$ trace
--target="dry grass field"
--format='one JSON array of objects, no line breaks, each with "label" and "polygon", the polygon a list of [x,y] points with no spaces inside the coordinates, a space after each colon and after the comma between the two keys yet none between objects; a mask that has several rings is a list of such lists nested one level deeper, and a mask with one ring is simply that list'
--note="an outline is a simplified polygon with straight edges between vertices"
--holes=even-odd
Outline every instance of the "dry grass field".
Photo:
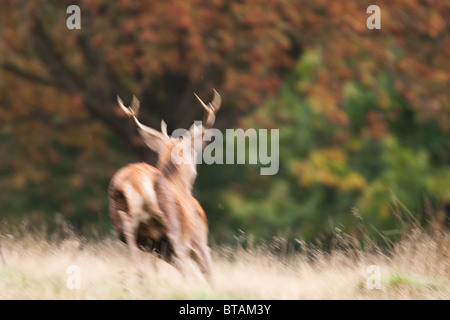
[{"label": "dry grass field", "polygon": [[417,227],[409,232],[385,254],[375,248],[364,250],[344,245],[328,253],[310,246],[300,252],[281,255],[275,254],[272,246],[254,246],[250,249],[218,247],[213,249],[216,284],[214,290],[209,286],[195,266],[188,266],[189,274],[184,277],[171,266],[161,261],[153,265],[148,257],[143,257],[140,276],[130,261],[126,246],[113,238],[106,238],[98,242],[81,242],[74,237],[58,241],[50,241],[38,236],[19,236],[3,235],[0,239],[6,264],[0,260],[0,299],[446,299],[450,299],[450,237],[448,231],[428,233]]}]

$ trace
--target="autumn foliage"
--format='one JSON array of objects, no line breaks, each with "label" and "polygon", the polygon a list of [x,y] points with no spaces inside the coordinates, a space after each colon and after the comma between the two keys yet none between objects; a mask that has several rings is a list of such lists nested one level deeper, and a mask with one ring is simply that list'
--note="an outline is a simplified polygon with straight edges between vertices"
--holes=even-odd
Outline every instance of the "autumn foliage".
[{"label": "autumn foliage", "polygon": [[241,229],[264,237],[281,232],[313,238],[339,225],[357,232],[359,221],[355,212],[381,229],[395,229],[393,198],[420,216],[428,208],[445,218],[450,202],[448,183],[450,179],[450,103],[448,85],[450,81],[450,38],[448,22],[450,6],[446,1],[377,1],[381,11],[381,30],[369,30],[366,26],[368,1],[245,0],[241,1],[210,0],[120,1],[90,0],[76,1],[81,10],[81,30],[68,30],[66,9],[74,1],[6,1],[0,3],[0,153],[0,188],[1,218],[19,222],[25,216],[37,223],[60,214],[81,229],[110,230],[106,216],[106,186],[113,172],[126,163],[135,160],[154,161],[154,157],[142,143],[117,106],[116,94],[129,101],[134,94],[141,100],[143,122],[158,128],[162,118],[168,123],[169,131],[189,125],[202,116],[193,92],[208,99],[214,87],[222,94],[224,106],[217,118],[218,128],[237,127],[280,128],[280,174],[271,178],[259,176],[252,166],[202,166],[197,190],[212,223],[211,231],[224,236]]}]

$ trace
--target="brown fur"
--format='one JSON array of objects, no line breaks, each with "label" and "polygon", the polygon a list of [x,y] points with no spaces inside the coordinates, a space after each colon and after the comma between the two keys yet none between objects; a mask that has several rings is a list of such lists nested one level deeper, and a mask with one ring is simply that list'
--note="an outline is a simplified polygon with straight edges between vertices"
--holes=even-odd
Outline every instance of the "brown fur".
[{"label": "brown fur", "polygon": [[[195,165],[191,164],[174,164],[171,157],[173,148],[180,143],[186,143],[185,138],[174,139],[166,135],[161,135],[155,130],[141,125],[137,119],[138,105],[133,109],[124,107],[120,98],[119,103],[124,111],[137,126],[141,135],[148,146],[158,152],[159,159],[155,168],[146,163],[137,163],[131,164],[121,169],[113,176],[108,189],[108,194],[110,205],[110,215],[120,239],[129,245],[134,260],[139,249],[154,252],[160,257],[183,271],[183,262],[188,257],[192,257],[197,263],[207,279],[211,281],[211,263],[210,250],[208,246],[208,228],[206,215],[200,204],[191,194],[196,174]],[[218,109],[216,96],[216,109],[212,108],[208,112],[208,124],[213,123],[213,115]],[[192,132],[204,129],[194,128]]]}]

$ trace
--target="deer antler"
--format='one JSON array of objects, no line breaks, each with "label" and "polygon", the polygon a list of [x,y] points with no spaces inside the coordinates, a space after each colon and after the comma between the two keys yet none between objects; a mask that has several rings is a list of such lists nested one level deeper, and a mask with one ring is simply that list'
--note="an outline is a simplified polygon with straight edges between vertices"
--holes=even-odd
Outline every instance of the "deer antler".
[{"label": "deer antler", "polygon": [[117,97],[119,105],[124,112],[136,126],[141,136],[148,147],[154,151],[159,153],[164,146],[164,139],[168,137],[167,135],[166,126],[162,125],[162,133],[154,129],[144,125],[138,121],[137,117],[139,112],[140,104],[139,100],[134,96],[132,97],[131,107],[126,107],[123,103],[122,99],[118,95]]},{"label": "deer antler", "polygon": [[139,112],[140,104],[139,100],[134,96],[133,96],[132,100],[131,107],[126,107],[123,103],[122,99],[118,96],[117,97],[117,98],[119,105],[124,112],[130,119],[137,118]]},{"label": "deer antler", "polygon": [[221,97],[218,92],[214,89],[214,94],[213,99],[208,105],[203,102],[198,96],[198,95],[194,93],[194,94],[205,110],[206,112],[205,117],[205,121],[204,121],[207,128],[209,128],[213,126],[215,121],[215,114],[217,113],[221,106]]}]

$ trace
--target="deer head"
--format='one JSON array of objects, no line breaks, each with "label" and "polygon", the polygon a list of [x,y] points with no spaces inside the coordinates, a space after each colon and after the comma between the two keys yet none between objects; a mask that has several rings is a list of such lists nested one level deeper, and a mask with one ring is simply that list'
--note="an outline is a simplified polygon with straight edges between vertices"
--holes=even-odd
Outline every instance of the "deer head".
[{"label": "deer head", "polygon": [[[180,131],[183,133],[170,136],[167,132],[167,126],[163,119],[161,122],[161,131],[146,126],[139,122],[138,118],[140,104],[138,99],[134,95],[130,107],[125,107],[122,100],[118,97],[118,103],[121,108],[134,124],[137,128],[140,135],[147,146],[152,150],[158,154],[158,161],[156,166],[164,175],[169,181],[191,193],[194,182],[197,174],[195,157],[197,153],[203,150],[196,150],[199,146],[193,142],[201,140],[205,130],[212,127],[215,121],[215,116],[221,105],[221,97],[215,89],[214,96],[212,101],[207,105],[195,94],[205,111],[204,121],[199,125],[192,124],[189,130]],[[199,148],[204,147],[203,141]]]}]

